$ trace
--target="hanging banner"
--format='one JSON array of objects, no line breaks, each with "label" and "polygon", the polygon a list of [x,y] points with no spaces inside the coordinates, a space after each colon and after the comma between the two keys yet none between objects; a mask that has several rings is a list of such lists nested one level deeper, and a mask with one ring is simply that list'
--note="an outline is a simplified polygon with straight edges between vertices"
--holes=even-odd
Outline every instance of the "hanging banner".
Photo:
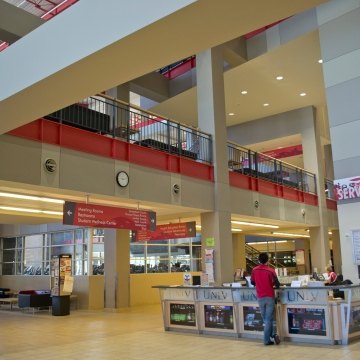
[{"label": "hanging banner", "polygon": [[179,223],[175,223],[160,225],[156,226],[156,231],[143,230],[135,231],[133,241],[142,241],[161,240],[181,238],[196,237],[196,223],[194,220],[193,222]]},{"label": "hanging banner", "polygon": [[334,188],[335,196],[336,200],[341,201],[339,200],[355,199],[360,198],[360,177],[356,175],[356,177],[334,180]]},{"label": "hanging banner", "polygon": [[111,228],[137,230],[156,230],[156,214],[155,212],[124,208],[97,205],[71,202],[65,202],[63,212],[63,224],[72,225],[77,225],[91,227]]}]

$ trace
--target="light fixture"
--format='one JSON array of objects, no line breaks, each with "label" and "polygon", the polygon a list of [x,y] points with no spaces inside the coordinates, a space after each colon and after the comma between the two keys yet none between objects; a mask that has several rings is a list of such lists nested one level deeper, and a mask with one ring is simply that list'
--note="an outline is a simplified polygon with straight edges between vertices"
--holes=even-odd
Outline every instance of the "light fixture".
[{"label": "light fixture", "polygon": [[41,214],[56,215],[62,216],[63,214],[63,212],[53,211],[41,210],[29,208],[22,208],[6,206],[0,206],[0,210],[12,211],[19,212],[24,212]]},{"label": "light fixture", "polygon": [[303,93],[298,94],[302,97],[306,96],[307,95],[304,91]]},{"label": "light fixture", "polygon": [[272,232],[273,235],[289,236],[294,237],[301,237],[310,238],[310,236],[308,235],[296,234],[288,233],[276,232]]},{"label": "light fixture", "polygon": [[283,80],[284,78],[284,77],[280,75],[281,76],[277,76],[276,79],[277,80]]},{"label": "light fixture", "polygon": [[234,232],[241,232],[244,230],[236,228],[231,228],[231,231]]},{"label": "light fixture", "polygon": [[332,231],[328,231],[328,235],[332,235]]},{"label": "light fixture", "polygon": [[231,112],[227,114],[230,116],[234,116],[236,114]]},{"label": "light fixture", "polygon": [[244,95],[248,93],[246,90],[244,90],[240,92],[242,93],[240,94]]},{"label": "light fixture", "polygon": [[323,63],[323,59],[320,59],[319,58],[318,63],[322,64]]},{"label": "light fixture", "polygon": [[264,103],[263,106],[265,107],[269,106],[269,103]]},{"label": "light fixture", "polygon": [[261,227],[274,228],[279,228],[279,226],[273,225],[264,224],[248,222],[242,221],[238,221],[232,220],[231,222],[232,224],[245,225]]},{"label": "light fixture", "polygon": [[275,244],[281,243],[285,243],[288,241],[284,240],[281,240],[277,241],[270,241],[254,242],[248,242],[247,244],[251,245],[262,244],[270,244],[277,243]]},{"label": "light fixture", "polygon": [[43,197],[34,196],[11,193],[8,193],[0,192],[0,197],[5,197],[19,199],[35,201],[47,202],[52,203],[57,203],[62,204],[66,201],[60,199],[56,199]]},{"label": "light fixture", "polygon": [[196,225],[196,229],[201,230],[202,226],[201,228],[201,225]]}]

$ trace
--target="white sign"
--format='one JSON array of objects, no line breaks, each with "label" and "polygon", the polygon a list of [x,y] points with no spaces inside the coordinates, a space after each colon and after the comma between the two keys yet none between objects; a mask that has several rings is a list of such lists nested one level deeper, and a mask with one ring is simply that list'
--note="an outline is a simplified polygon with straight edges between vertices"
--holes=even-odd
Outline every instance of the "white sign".
[{"label": "white sign", "polygon": [[352,230],[353,251],[353,262],[356,264],[360,264],[360,230]]},{"label": "white sign", "polygon": [[339,200],[355,199],[360,198],[360,176],[356,176],[354,177],[335,180],[334,181],[334,191],[336,200],[341,201]]}]

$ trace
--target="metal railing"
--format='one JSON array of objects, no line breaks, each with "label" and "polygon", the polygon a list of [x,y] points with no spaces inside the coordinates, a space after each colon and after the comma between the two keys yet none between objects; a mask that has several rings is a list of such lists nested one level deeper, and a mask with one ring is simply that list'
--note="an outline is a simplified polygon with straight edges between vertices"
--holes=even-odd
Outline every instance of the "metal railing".
[{"label": "metal railing", "polygon": [[[101,94],[86,99],[50,114],[46,118],[109,136],[122,139],[131,143],[155,149],[210,164],[212,163],[212,136],[197,129],[166,118],[138,107]],[[263,154],[245,148],[228,141],[228,167],[232,170],[250,176],[263,179],[306,192],[316,194],[316,180],[314,174],[292,165]],[[329,197],[333,192],[333,185],[328,180],[326,181]]]},{"label": "metal railing", "polygon": [[119,138],[131,143],[156,149],[210,164],[212,163],[212,140],[210,135],[197,129],[160,116],[156,114],[142,109],[138,107],[104,95],[98,95],[86,99],[50,114],[46,118],[95,132]]},{"label": "metal railing", "polygon": [[228,142],[228,165],[231,170],[237,172],[254,177],[259,178],[297,189],[304,192],[316,194],[316,178],[314,174],[292,165],[263,154],[255,152],[232,143]]}]

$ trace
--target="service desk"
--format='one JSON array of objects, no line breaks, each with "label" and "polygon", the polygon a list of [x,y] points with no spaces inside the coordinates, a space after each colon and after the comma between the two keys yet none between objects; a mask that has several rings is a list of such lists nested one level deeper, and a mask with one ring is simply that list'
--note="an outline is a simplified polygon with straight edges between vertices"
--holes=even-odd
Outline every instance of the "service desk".
[{"label": "service desk", "polygon": [[[179,331],[196,333],[205,335],[209,334],[239,338],[253,338],[263,340],[263,324],[257,301],[255,288],[239,287],[165,286],[153,286],[159,289],[162,308],[164,327],[165,331]],[[284,287],[276,290],[277,303],[276,308],[276,322],[277,332],[283,340],[298,342],[330,344],[348,344],[348,341],[360,337],[360,286],[335,286],[331,287]],[[341,289],[345,295],[345,299],[334,299],[331,294],[335,289]]]}]

